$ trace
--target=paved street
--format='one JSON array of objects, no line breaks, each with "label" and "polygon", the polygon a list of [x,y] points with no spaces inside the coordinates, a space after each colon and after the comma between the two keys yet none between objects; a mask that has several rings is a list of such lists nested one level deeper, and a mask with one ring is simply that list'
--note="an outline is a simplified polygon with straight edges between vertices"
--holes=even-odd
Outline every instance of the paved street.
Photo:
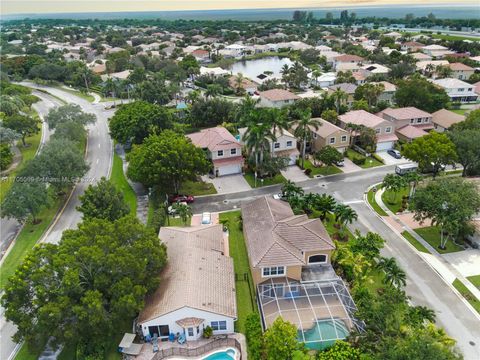
[{"label": "paved street", "polygon": [[[405,240],[387,226],[363,201],[363,194],[370,185],[380,182],[386,174],[395,170],[393,165],[354,173],[347,175],[341,174],[321,179],[314,179],[299,183],[307,192],[325,193],[332,194],[337,200],[347,203],[357,211],[359,218],[353,227],[363,232],[372,231],[380,234],[387,242],[381,255],[390,257],[394,256],[407,274],[407,293],[415,305],[425,305],[436,311],[438,325],[444,328],[450,336],[457,340],[458,346],[467,360],[476,360],[480,358],[480,318],[474,314],[443,280],[409,245]],[[240,207],[242,202],[251,200],[257,196],[276,194],[282,186],[273,187],[263,188],[227,195],[215,195],[197,199],[193,206],[194,213],[206,211],[224,211]]]}]

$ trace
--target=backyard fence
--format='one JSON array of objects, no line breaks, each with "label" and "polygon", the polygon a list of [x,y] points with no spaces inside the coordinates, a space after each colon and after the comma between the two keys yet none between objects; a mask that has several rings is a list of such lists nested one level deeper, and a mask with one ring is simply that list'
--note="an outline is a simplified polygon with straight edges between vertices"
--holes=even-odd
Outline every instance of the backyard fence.
[{"label": "backyard fence", "polygon": [[246,281],[248,285],[250,294],[250,299],[253,310],[255,307],[255,303],[254,299],[256,295],[254,290],[252,286],[249,274],[245,272],[246,273],[235,273],[235,281]]},{"label": "backyard fence", "polygon": [[236,348],[240,355],[239,359],[241,360],[241,345],[236,339],[232,338],[224,338],[220,339],[216,339],[204,345],[194,348],[174,347],[167,349],[162,349],[154,355],[153,360],[158,360],[167,359],[174,356],[193,357],[198,357],[214,350],[228,347],[232,347]]}]

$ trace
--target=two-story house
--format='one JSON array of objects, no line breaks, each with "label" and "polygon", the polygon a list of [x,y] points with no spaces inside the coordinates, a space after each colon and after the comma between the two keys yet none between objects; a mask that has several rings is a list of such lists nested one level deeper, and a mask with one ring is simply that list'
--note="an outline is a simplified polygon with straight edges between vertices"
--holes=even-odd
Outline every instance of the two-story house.
[{"label": "two-story house", "polygon": [[354,101],[354,96],[357,86],[356,84],[346,83],[339,83],[341,84],[336,84],[328,87],[328,94],[330,95],[336,91],[338,89],[346,93],[347,94],[347,98],[345,102],[349,109],[352,105]]},{"label": "two-story house", "polygon": [[[275,129],[275,141],[273,142],[269,139],[270,148],[273,153],[273,157],[285,157],[289,159],[288,165],[295,165],[297,160],[299,156],[299,152],[297,148],[297,139],[288,130]],[[247,128],[238,129],[240,137],[240,141],[243,145],[245,141],[243,141]]]},{"label": "two-story house", "polygon": [[414,107],[406,107],[402,108],[395,108],[397,109],[389,108],[385,109],[377,114],[392,124],[395,130],[395,132],[398,138],[409,142],[416,138],[424,136],[433,128],[432,119],[432,115],[429,113]]},{"label": "two-story house", "polygon": [[323,119],[319,118],[317,120],[322,124],[316,129],[313,127],[310,128],[311,132],[311,139],[309,143],[308,150],[311,152],[316,152],[328,145],[336,148],[339,152],[343,153],[347,149],[350,144],[350,136],[349,132]]},{"label": "two-story house", "polygon": [[448,66],[452,71],[451,77],[454,78],[461,80],[468,80],[473,73],[474,75],[475,69],[469,66],[459,62],[455,62],[457,63],[450,63]]},{"label": "two-story house", "polygon": [[333,65],[336,70],[338,70],[337,67],[341,64],[349,63],[354,64],[362,63],[364,60],[364,58],[360,57],[361,56],[347,54],[343,54],[334,58],[334,60]]},{"label": "two-story house", "polygon": [[389,82],[385,81],[380,81],[382,82],[372,82],[372,84],[381,84],[385,87],[383,91],[378,98],[379,103],[380,102],[386,102],[390,104],[394,104],[394,97],[397,89],[395,85]]},{"label": "two-story house", "polygon": [[[380,151],[392,149],[398,138],[395,134],[394,126],[388,121],[380,117],[363,110],[354,110],[356,111],[351,111],[339,116],[340,128],[346,129],[349,124],[360,126],[364,126],[375,130],[377,140],[376,151]],[[352,133],[352,137],[357,134]]]},{"label": "two-story house", "polygon": [[243,227],[253,281],[255,285],[276,277],[286,277],[300,281],[302,277],[302,268],[312,265],[325,264],[330,264],[331,253],[336,248],[320,219],[309,219],[307,215],[294,215],[289,203],[266,196],[242,205],[242,213]]},{"label": "two-story house", "polygon": [[424,47],[421,49],[423,53],[427,54],[433,58],[442,58],[446,56],[455,53],[446,47],[437,44],[433,44]]},{"label": "two-story house", "polygon": [[403,51],[412,52],[416,52],[420,50],[424,47],[425,47],[425,44],[413,41],[409,41],[401,44],[401,50]]},{"label": "two-story house", "polygon": [[244,163],[244,159],[242,155],[242,146],[228,130],[222,127],[216,127],[212,128],[204,129],[198,132],[187,135],[191,140],[194,145],[205,150],[207,156],[212,162],[213,166],[212,171],[215,176],[220,176],[238,174],[242,172],[242,168]]},{"label": "two-story house", "polygon": [[443,79],[438,79],[431,81],[436,85],[444,89],[452,102],[468,103],[476,101],[478,98],[478,94],[476,94],[474,86],[461,80],[452,78],[447,78]]},{"label": "two-story house", "polygon": [[282,89],[271,89],[259,93],[260,101],[259,105],[263,107],[271,107],[280,108],[284,106],[293,104],[297,100],[301,98],[293,93],[289,91]]}]

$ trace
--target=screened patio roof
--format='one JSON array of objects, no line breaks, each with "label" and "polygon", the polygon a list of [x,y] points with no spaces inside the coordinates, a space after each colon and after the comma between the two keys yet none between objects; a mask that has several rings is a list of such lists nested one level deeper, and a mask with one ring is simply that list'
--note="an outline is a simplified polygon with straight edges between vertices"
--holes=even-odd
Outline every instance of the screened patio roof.
[{"label": "screened patio roof", "polygon": [[336,340],[346,338],[353,329],[363,330],[363,324],[353,317],[356,307],[343,281],[339,278],[322,281],[301,282],[284,277],[270,279],[257,286],[259,306],[262,314],[264,328],[270,327],[277,317],[281,316],[285,320],[295,325],[298,330],[298,339],[311,348],[320,349],[330,345]]}]

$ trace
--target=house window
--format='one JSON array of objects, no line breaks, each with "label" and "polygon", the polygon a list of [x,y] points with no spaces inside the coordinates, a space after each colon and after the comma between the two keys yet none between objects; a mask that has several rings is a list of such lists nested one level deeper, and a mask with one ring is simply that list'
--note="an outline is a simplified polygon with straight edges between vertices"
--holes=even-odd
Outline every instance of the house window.
[{"label": "house window", "polygon": [[265,277],[270,277],[281,276],[285,275],[285,267],[283,266],[278,266],[274,267],[266,267],[262,269],[262,276]]},{"label": "house window", "polygon": [[335,139],[336,138],[332,137],[329,139],[329,143],[331,144],[335,144]]},{"label": "house window", "polygon": [[459,88],[458,90],[459,92],[463,92],[465,90],[463,88]]},{"label": "house window", "polygon": [[424,118],[423,122],[426,123],[430,122],[429,121],[429,119],[428,118]]},{"label": "house window", "polygon": [[341,142],[343,143],[347,141],[347,136],[346,135],[342,135],[341,138]]},{"label": "house window", "polygon": [[280,147],[280,143],[276,142],[275,144],[274,142],[274,147],[275,149],[279,149]]},{"label": "house window", "polygon": [[376,128],[375,131],[376,134],[380,134],[381,132],[381,128]]},{"label": "house window", "polygon": [[217,153],[217,154],[219,157],[223,157],[223,150],[219,150]]},{"label": "house window", "polygon": [[212,320],[211,325],[212,330],[216,331],[221,330],[227,330],[227,325],[226,321],[213,321]]},{"label": "house window", "polygon": [[293,145],[292,141],[287,141],[286,145],[287,147],[291,147]]},{"label": "house window", "polygon": [[423,122],[422,121],[422,119],[421,118],[417,118],[416,122],[419,123]]},{"label": "house window", "polygon": [[200,332],[200,327],[198,326],[197,325],[196,330],[197,334],[201,333]]},{"label": "house window", "polygon": [[310,264],[323,264],[327,263],[327,255],[323,254],[318,254],[310,256],[309,255],[308,262]]},{"label": "house window", "polygon": [[230,153],[231,151],[231,155],[236,155],[237,153],[237,149],[235,148],[233,149],[231,149]]},{"label": "house window", "polygon": [[391,133],[391,127],[386,127],[385,129],[385,133]]},{"label": "house window", "polygon": [[468,88],[468,90],[469,92],[473,90],[472,88]]},{"label": "house window", "polygon": [[314,132],[313,131],[313,136],[312,136],[315,140],[317,138],[317,134]]},{"label": "house window", "polygon": [[188,335],[189,337],[193,337],[194,335],[194,329],[190,327],[189,327],[187,331],[188,331]]},{"label": "house window", "polygon": [[413,124],[414,123],[414,119],[410,119],[410,123]]}]

